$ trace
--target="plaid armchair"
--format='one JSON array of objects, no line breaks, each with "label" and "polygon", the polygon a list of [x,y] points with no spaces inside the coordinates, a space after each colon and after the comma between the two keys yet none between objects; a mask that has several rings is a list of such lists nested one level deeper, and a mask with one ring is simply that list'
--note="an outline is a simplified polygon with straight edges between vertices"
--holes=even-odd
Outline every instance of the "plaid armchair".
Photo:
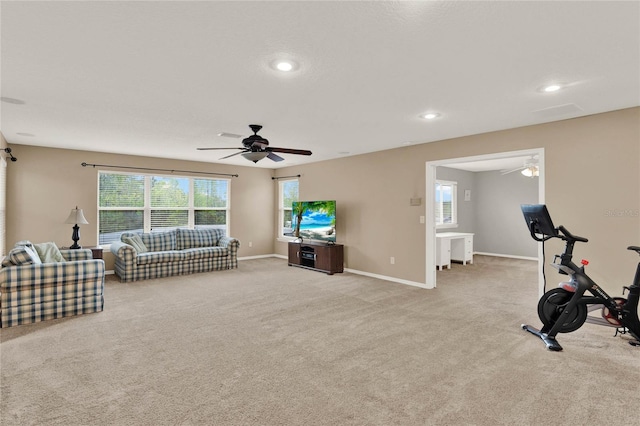
[{"label": "plaid armchair", "polygon": [[105,269],[104,260],[93,260],[91,249],[59,250],[64,261],[44,263],[34,261],[32,253],[23,247],[14,247],[3,262],[0,271],[0,327],[4,328],[17,325],[33,323],[58,318],[102,311],[104,302],[103,296]]}]

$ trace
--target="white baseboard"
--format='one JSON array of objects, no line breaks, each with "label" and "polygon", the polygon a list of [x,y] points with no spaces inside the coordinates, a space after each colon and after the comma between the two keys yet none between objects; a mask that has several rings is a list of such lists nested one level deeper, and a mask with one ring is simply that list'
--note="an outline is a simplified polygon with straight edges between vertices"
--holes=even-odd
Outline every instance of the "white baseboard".
[{"label": "white baseboard", "polygon": [[276,254],[266,254],[266,255],[246,256],[242,257],[238,257],[238,261],[247,260],[257,259],[275,257],[285,259],[287,259],[287,256]]},{"label": "white baseboard", "polygon": [[492,253],[480,252],[474,252],[474,255],[479,255],[488,256],[499,257],[516,259],[525,260],[531,260],[536,261],[539,259],[536,257],[530,257],[513,255],[501,254]]},{"label": "white baseboard", "polygon": [[393,277],[376,274],[357,270],[349,268],[343,269],[347,272],[379,279],[398,283],[418,287],[427,289],[426,284]]},{"label": "white baseboard", "polygon": [[[356,274],[370,277],[402,284],[423,288],[427,288],[425,284],[417,282],[401,279],[393,277],[376,274],[344,267],[344,271]],[[272,257],[288,260],[288,256],[277,254],[269,254],[267,255],[249,256],[238,258],[238,260],[247,260]]]}]

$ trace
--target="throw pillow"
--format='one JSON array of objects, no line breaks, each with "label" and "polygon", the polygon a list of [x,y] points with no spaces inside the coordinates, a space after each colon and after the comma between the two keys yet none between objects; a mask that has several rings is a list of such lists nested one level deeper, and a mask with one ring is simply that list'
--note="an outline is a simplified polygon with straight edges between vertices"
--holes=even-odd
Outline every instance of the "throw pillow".
[{"label": "throw pillow", "polygon": [[34,244],[35,251],[36,251],[43,263],[66,262],[60,251],[54,242],[48,242],[46,243]]},{"label": "throw pillow", "polygon": [[6,259],[2,262],[3,266],[22,265],[26,265],[36,263],[41,263],[39,258],[35,252],[29,248],[25,246],[19,246],[13,248],[8,254]]},{"label": "throw pillow", "polygon": [[24,246],[24,248],[27,252],[31,258],[33,264],[39,264],[43,263],[40,258],[39,255],[33,247],[34,246]]},{"label": "throw pillow", "polygon": [[133,246],[137,253],[144,253],[148,252],[148,249],[144,243],[139,235],[136,235],[132,236],[124,236],[122,237],[122,241],[128,244]]}]

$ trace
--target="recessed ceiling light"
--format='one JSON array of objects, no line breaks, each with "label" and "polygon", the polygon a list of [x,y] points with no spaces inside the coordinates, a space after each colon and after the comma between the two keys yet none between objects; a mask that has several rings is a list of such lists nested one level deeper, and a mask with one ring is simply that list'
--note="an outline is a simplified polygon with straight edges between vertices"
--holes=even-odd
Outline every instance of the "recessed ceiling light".
[{"label": "recessed ceiling light", "polygon": [[552,84],[548,84],[544,86],[538,88],[538,91],[544,93],[551,93],[556,92],[564,87],[565,86],[559,83],[554,83]]},{"label": "recessed ceiling light", "polygon": [[271,65],[272,68],[278,71],[285,72],[289,72],[294,71],[298,69],[298,65],[295,61],[278,59],[272,62]]},{"label": "recessed ceiling light", "polygon": [[561,89],[562,87],[561,85],[557,84],[553,84],[545,86],[542,89],[542,91],[548,93],[555,92]]},{"label": "recessed ceiling light", "polygon": [[431,120],[436,118],[440,116],[440,114],[439,113],[431,112],[429,113],[427,113],[420,115],[420,118],[428,120]]},{"label": "recessed ceiling light", "polygon": [[293,69],[293,65],[289,62],[286,62],[282,61],[284,62],[279,62],[276,64],[276,68],[281,71],[286,71],[284,72],[290,71]]}]

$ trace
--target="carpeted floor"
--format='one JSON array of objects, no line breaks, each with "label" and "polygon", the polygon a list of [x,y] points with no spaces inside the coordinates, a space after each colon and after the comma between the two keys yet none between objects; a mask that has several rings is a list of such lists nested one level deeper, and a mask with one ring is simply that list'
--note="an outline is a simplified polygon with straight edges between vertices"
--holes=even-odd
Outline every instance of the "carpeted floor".
[{"label": "carpeted floor", "polygon": [[241,261],[239,269],[123,284],[110,275],[106,284],[105,312],[0,330],[1,425],[474,425],[638,424],[637,406],[640,381],[640,350],[613,336],[613,329],[588,325],[573,333],[558,336],[564,352],[548,352],[540,340],[520,329],[521,322],[537,323],[537,278],[535,262],[477,256],[475,264],[438,272],[438,289],[427,290],[346,273],[332,276],[287,266],[285,260],[273,258]]}]

